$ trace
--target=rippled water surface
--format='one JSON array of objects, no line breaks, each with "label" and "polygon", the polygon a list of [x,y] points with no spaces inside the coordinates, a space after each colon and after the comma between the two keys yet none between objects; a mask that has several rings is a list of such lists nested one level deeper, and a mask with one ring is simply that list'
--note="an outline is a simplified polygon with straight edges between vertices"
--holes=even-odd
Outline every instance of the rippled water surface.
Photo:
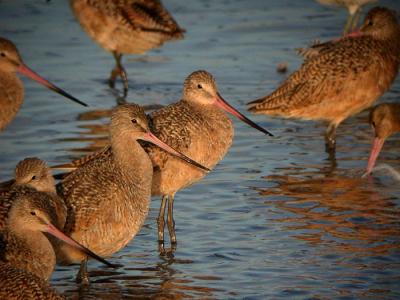
[{"label": "rippled water surface", "polygon": [[[381,170],[371,179],[361,179],[369,152],[372,136],[365,111],[339,127],[336,160],[324,153],[323,124],[251,116],[275,134],[276,138],[268,138],[235,119],[235,140],[226,158],[202,181],[176,194],[175,211],[178,246],[175,252],[159,256],[156,239],[156,219],[160,202],[154,197],[146,224],[130,245],[109,259],[124,266],[116,270],[110,270],[94,262],[89,264],[92,283],[89,289],[79,289],[74,279],[78,266],[58,267],[51,280],[52,285],[72,299],[174,298],[321,299],[400,299],[400,199],[399,182],[387,172]],[[183,79],[195,69],[206,69],[215,75],[222,95],[244,113],[246,102],[271,92],[286,76],[276,72],[277,63],[287,62],[291,72],[302,62],[293,49],[307,44],[314,39],[329,39],[339,35],[347,15],[345,10],[323,7],[310,0],[250,0],[198,1],[164,0],[165,5],[187,31],[185,40],[171,43],[142,57],[126,56],[124,61],[131,80],[128,101],[143,105],[158,104],[164,105],[179,100]],[[0,135],[0,179],[5,180],[9,178],[16,163],[27,156],[37,156],[53,164],[66,162],[102,146],[106,140],[107,111],[116,104],[117,96],[104,83],[113,64],[113,58],[88,38],[75,20],[66,1],[0,0],[0,34],[16,43],[27,65],[91,105],[86,109],[67,101],[24,78],[26,93],[24,105],[14,121]],[[399,171],[399,136],[393,136],[386,144],[379,160]],[[400,101],[400,83],[399,78],[379,101]],[[400,6],[397,0],[385,0],[381,4],[394,8]]]}]

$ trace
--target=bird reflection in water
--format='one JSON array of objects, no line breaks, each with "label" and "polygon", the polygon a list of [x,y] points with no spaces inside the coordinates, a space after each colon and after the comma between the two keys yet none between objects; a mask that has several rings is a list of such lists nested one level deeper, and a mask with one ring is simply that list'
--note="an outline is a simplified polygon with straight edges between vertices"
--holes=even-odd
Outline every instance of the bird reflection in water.
[{"label": "bird reflection in water", "polygon": [[[87,287],[79,287],[72,281],[67,278],[61,278],[51,284],[62,287],[66,289],[65,284],[70,285],[65,293],[68,299],[98,299],[102,300],[117,299],[165,299],[208,298],[214,298],[213,295],[219,290],[209,287],[211,282],[222,280],[222,278],[212,275],[197,274],[192,280],[189,276],[180,274],[173,266],[175,264],[189,264],[194,263],[190,260],[176,259],[171,251],[166,253],[168,254],[160,256],[158,262],[144,264],[137,260],[148,259],[151,254],[145,254],[140,258],[140,254],[135,253],[135,257],[129,254],[122,258],[126,263],[124,269],[120,269],[116,271],[108,269],[91,270],[90,275],[92,282],[90,289]],[[194,285],[194,282],[199,282],[199,280],[204,281],[204,286]]]},{"label": "bird reflection in water", "polygon": [[286,229],[294,233],[294,237],[315,245],[321,244],[327,246],[332,253],[349,252],[357,256],[381,255],[400,247],[400,227],[398,222],[400,215],[400,210],[390,198],[378,193],[374,183],[358,178],[349,178],[337,176],[326,178],[304,179],[297,176],[276,176],[272,175],[265,178],[270,182],[276,183],[276,187],[267,189],[261,188],[256,188],[259,194],[267,198],[266,203],[286,212],[290,212],[289,216],[285,212],[284,217],[273,220],[279,222],[288,223]]}]

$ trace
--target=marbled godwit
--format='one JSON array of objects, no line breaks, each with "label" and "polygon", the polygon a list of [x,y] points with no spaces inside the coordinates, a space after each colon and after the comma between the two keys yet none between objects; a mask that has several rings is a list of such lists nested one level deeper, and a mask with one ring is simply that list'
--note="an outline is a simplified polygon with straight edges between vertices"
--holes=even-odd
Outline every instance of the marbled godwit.
[{"label": "marbled godwit", "polygon": [[124,96],[126,96],[128,89],[128,82],[126,72],[122,66],[121,61],[122,54],[143,54],[151,49],[160,47],[164,42],[183,38],[184,29],[180,28],[169,12],[165,9],[159,0],[126,0],[122,1],[118,0],[70,0],[71,7],[76,17],[84,29],[92,39],[99,43],[101,47],[110,52],[112,52],[116,62],[115,66],[111,73],[109,80],[109,86],[114,87],[116,77],[120,76],[123,81],[124,87]]},{"label": "marbled godwit", "polygon": [[23,299],[26,300],[65,300],[65,297],[60,295],[45,281],[26,271],[5,263],[0,263],[0,299],[15,300]]},{"label": "marbled godwit", "polygon": [[367,4],[374,3],[378,1],[379,0],[317,0],[317,2],[318,2],[325,5],[329,5],[344,6],[348,9],[349,15],[348,19],[346,23],[344,31],[344,35],[345,35],[356,28],[361,11],[361,7]]},{"label": "marbled godwit", "polygon": [[0,131],[15,117],[23,102],[24,96],[24,90],[23,85],[19,78],[17,77],[16,72],[23,74],[40,83],[50,89],[62,95],[67,98],[84,106],[88,105],[84,103],[57,87],[34,72],[25,65],[14,44],[8,40],[0,37]]},{"label": "marbled godwit", "polygon": [[17,187],[18,190],[24,190],[19,193],[17,192],[8,215],[6,227],[0,233],[0,261],[11,265],[17,268],[25,270],[46,281],[51,275],[56,262],[56,256],[52,245],[44,233],[48,233],[80,251],[106,264],[111,265],[106,261],[65,235],[54,225],[58,222],[59,217],[54,206],[45,193],[36,191],[28,187]]},{"label": "marbled godwit", "polygon": [[329,122],[326,138],[327,147],[331,150],[335,148],[335,136],[336,128],[342,121],[368,107],[390,87],[398,72],[400,60],[400,27],[395,14],[388,9],[376,7],[370,10],[365,19],[360,36],[344,38],[331,44],[318,54],[311,57],[304,62],[300,69],[293,73],[279,88],[269,95],[249,103],[249,111],[259,114],[275,115],[292,118],[298,118],[310,120],[324,120]]},{"label": "marbled godwit", "polygon": [[[225,111],[237,117],[246,123],[266,134],[271,135],[268,131],[257,125],[237,111],[220,96],[213,76],[205,71],[196,71],[187,77],[184,83],[182,100],[154,112],[150,115],[151,125],[156,135],[162,140],[171,145],[180,152],[190,157],[211,169],[224,157],[231,145],[234,132],[232,123]],[[173,217],[173,205],[175,193],[180,190],[196,182],[205,176],[204,172],[185,163],[152,146],[147,146],[146,149],[153,163],[154,169],[152,184],[152,195],[162,195],[162,200],[158,220],[158,235],[159,241],[162,245],[164,240],[165,210],[168,201],[168,217],[167,222],[171,243],[176,244],[175,223]],[[56,166],[62,168],[75,168],[86,164],[97,157],[108,157],[111,151],[106,148],[98,152],[66,165]]]},{"label": "marbled godwit", "polygon": [[[174,150],[155,137],[150,131],[144,110],[136,105],[128,104],[114,108],[109,129],[110,133],[111,154],[107,156],[100,156],[91,160],[67,176],[58,186],[59,194],[63,197],[68,208],[67,222],[64,228],[66,233],[102,256],[109,256],[123,248],[136,234],[140,229],[148,213],[151,194],[151,184],[153,173],[153,167],[149,156],[138,142],[139,139],[150,142],[204,170],[208,170],[190,159]],[[78,279],[88,281],[86,269],[87,255],[64,244],[58,249],[63,263],[81,262],[81,268]]]},{"label": "marbled godwit", "polygon": [[391,135],[395,133],[400,131],[400,104],[396,103],[384,103],[374,107],[370,114],[370,123],[373,128],[375,136],[368,163],[367,174],[371,173],[373,169],[378,156],[381,150],[385,140]]},{"label": "marbled godwit", "polygon": [[14,179],[0,184],[2,187],[0,190],[0,230],[5,227],[8,214],[16,194],[26,193],[30,193],[31,189],[16,189],[13,187],[19,187],[26,186],[47,194],[48,199],[56,209],[58,220],[56,224],[58,228],[63,228],[66,218],[67,211],[63,200],[56,194],[55,181],[52,175],[51,170],[44,161],[34,157],[35,158],[26,158],[18,163],[15,169]]}]

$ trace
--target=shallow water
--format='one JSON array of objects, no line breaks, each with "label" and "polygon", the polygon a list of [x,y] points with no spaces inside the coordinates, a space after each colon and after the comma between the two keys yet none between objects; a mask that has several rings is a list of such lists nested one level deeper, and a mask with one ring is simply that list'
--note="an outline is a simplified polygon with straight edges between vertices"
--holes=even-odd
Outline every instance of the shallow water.
[{"label": "shallow water", "polygon": [[[365,112],[341,124],[338,133],[336,160],[327,157],[323,143],[324,124],[251,116],[275,134],[275,138],[266,137],[235,120],[236,134],[234,144],[226,157],[204,180],[176,194],[175,211],[178,246],[174,254],[158,255],[156,228],[159,200],[154,198],[146,224],[130,245],[109,259],[124,266],[114,271],[93,262],[89,265],[92,283],[89,289],[79,289],[73,280],[79,266],[58,267],[51,280],[52,285],[72,298],[101,299],[157,298],[162,299],[208,298],[257,299],[400,299],[400,199],[399,182],[387,171],[379,171],[374,178],[361,178],[367,163],[372,136]],[[292,72],[302,62],[292,49],[308,44],[313,39],[330,39],[339,35],[346,18],[346,11],[321,6],[312,1],[257,0],[189,1],[165,0],[167,6],[187,32],[185,40],[171,43],[142,57],[127,56],[124,60],[130,79],[131,88],[128,100],[142,105],[171,103],[179,98],[183,79],[195,69],[206,69],[215,75],[222,95],[244,113],[246,102],[271,92],[286,76],[275,72],[277,64],[286,60]],[[27,156],[38,156],[52,164],[63,163],[101,146],[106,139],[107,112],[116,102],[116,95],[104,84],[113,63],[113,58],[89,39],[76,22],[66,1],[0,0],[0,35],[13,40],[17,45],[26,63],[39,73],[91,105],[88,110],[65,100],[24,78],[26,90],[25,104],[13,122],[0,135],[0,179],[8,180],[16,163]],[[393,136],[385,145],[379,161],[399,171],[399,136]],[[400,96],[400,79],[379,101],[398,101]],[[381,5],[400,8],[397,0],[385,0]]]}]

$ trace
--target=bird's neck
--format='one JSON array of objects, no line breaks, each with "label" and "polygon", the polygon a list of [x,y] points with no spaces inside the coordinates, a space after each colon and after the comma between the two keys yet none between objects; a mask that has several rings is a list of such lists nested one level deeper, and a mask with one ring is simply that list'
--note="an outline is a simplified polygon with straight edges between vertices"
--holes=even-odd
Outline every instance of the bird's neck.
[{"label": "bird's neck", "polygon": [[39,231],[23,229],[22,227],[17,228],[14,226],[8,228],[9,236],[13,238],[18,241],[17,245],[23,245],[21,250],[24,251],[24,258],[22,258],[22,261],[18,262],[22,267],[25,265],[31,265],[35,271],[35,275],[47,280],[50,276],[55,265],[56,261],[55,253],[51,244],[49,240],[45,235],[45,234]]},{"label": "bird's neck", "polygon": [[205,105],[194,102],[183,100],[181,102],[190,107],[205,119],[214,119],[225,120],[225,119],[229,120],[229,118],[226,113],[219,108],[214,105]]},{"label": "bird's neck", "polygon": [[[15,73],[3,72],[0,69],[0,86],[2,90],[2,94],[0,98],[0,130],[13,119],[16,114],[20,108],[22,104],[24,96],[24,89],[21,80],[17,77]],[[1,124],[5,124],[3,127]]]},{"label": "bird's neck", "polygon": [[144,181],[148,180],[150,185],[152,174],[152,164],[150,159],[148,155],[138,142],[137,140],[133,138],[129,132],[122,132],[112,136],[111,140],[111,144],[113,155],[114,155],[115,163],[124,174],[131,180],[133,184],[140,184]]}]

